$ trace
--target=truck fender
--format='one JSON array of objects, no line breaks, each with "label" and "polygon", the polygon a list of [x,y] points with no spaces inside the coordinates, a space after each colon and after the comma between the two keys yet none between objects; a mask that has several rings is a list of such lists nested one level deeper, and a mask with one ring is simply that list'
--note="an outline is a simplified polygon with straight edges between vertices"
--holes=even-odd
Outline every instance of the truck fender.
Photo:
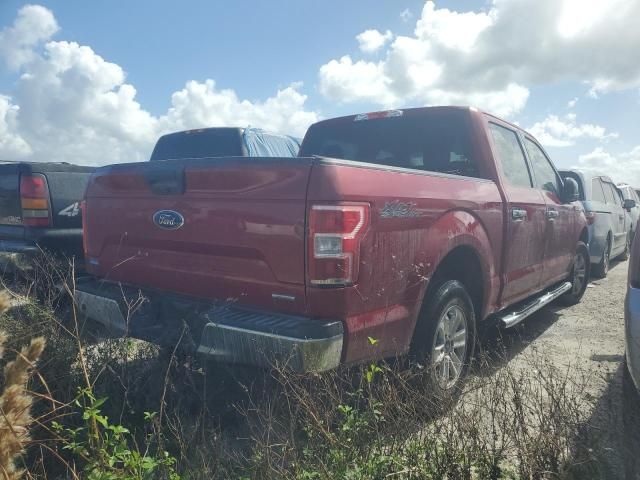
[{"label": "truck fender", "polygon": [[[480,272],[471,271],[474,265],[469,265],[468,275],[481,274],[482,293],[481,308],[477,315],[478,320],[483,320],[492,310],[496,302],[500,288],[499,266],[497,264],[492,245],[486,230],[480,219],[464,209],[447,212],[428,228],[427,240],[421,250],[423,254],[420,259],[416,259],[416,264],[425,264],[425,282],[421,296],[422,300],[418,308],[418,313],[429,292],[434,279],[438,274],[438,270],[449,256],[466,249],[473,253],[480,266]],[[466,266],[461,266],[461,270],[466,274]]]}]

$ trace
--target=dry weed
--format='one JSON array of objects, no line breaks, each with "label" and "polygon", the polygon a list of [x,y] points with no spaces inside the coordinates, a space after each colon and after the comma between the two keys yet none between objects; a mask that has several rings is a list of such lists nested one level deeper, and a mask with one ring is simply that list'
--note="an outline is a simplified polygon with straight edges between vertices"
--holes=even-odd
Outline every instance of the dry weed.
[{"label": "dry weed", "polygon": [[[20,479],[24,471],[16,466],[16,460],[23,453],[25,446],[29,440],[29,427],[32,421],[30,410],[33,402],[33,398],[26,389],[30,371],[43,352],[45,345],[45,339],[40,337],[31,340],[30,344],[17,353],[15,359],[6,365],[4,371],[4,384],[0,399],[0,472],[6,480]],[[4,291],[0,296],[0,314],[6,313],[10,306],[10,299]],[[0,332],[0,358],[1,360],[7,336]]]}]

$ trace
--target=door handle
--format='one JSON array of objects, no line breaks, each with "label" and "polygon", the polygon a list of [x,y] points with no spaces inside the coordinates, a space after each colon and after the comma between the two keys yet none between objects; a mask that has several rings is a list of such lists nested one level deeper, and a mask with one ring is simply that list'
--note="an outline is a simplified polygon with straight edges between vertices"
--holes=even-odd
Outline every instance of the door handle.
[{"label": "door handle", "polygon": [[517,208],[513,208],[511,211],[511,215],[513,220],[516,221],[522,221],[526,219],[527,217],[527,211],[524,209]]},{"label": "door handle", "polygon": [[558,211],[554,209],[548,209],[547,212],[547,218],[552,221],[558,217],[559,215]]}]

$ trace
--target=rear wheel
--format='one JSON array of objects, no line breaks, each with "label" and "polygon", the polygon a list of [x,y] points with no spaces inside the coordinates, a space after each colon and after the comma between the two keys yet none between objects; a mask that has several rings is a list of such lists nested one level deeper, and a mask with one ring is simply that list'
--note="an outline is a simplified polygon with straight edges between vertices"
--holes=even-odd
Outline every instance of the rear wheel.
[{"label": "rear wheel", "polygon": [[433,392],[438,396],[445,395],[455,396],[467,375],[475,344],[475,313],[472,300],[461,281],[449,280],[441,284],[423,307],[414,335],[412,347],[412,359],[418,365],[428,369],[428,381]]},{"label": "rear wheel", "polygon": [[607,240],[607,244],[604,251],[603,256],[600,262],[594,268],[594,274],[599,278],[605,278],[608,273],[610,261],[611,243],[610,236]]},{"label": "rear wheel", "polygon": [[590,267],[590,258],[588,248],[583,242],[578,242],[574,258],[572,270],[568,279],[572,285],[571,289],[561,297],[562,304],[573,305],[580,302],[586,290],[589,279]]}]

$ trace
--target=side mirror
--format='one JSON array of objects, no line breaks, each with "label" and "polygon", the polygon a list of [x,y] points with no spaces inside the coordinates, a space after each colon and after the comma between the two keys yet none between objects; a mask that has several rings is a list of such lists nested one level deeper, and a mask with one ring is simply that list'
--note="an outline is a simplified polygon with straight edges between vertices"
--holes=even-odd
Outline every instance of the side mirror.
[{"label": "side mirror", "polygon": [[623,208],[628,211],[629,211],[635,207],[636,207],[636,201],[632,199],[625,199],[623,204]]},{"label": "side mirror", "polygon": [[576,181],[573,178],[567,177],[565,179],[564,177],[563,198],[564,203],[570,203],[579,200],[579,187]]}]

